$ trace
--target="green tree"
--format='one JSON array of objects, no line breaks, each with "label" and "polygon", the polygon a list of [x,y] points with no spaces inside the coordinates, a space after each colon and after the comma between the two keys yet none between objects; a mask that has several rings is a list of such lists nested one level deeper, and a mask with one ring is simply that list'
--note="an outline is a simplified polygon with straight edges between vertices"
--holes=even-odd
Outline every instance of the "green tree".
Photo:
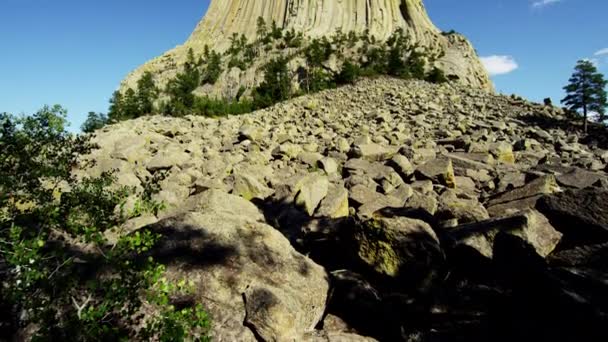
[{"label": "green tree", "polygon": [[112,96],[110,100],[110,104],[108,116],[109,122],[116,122],[121,121],[124,116],[123,113],[123,97],[120,91],[115,91]]},{"label": "green tree", "polygon": [[207,50],[205,54],[206,65],[202,77],[202,84],[215,84],[221,75],[223,71],[222,64],[222,58],[220,54],[212,50],[211,51]]},{"label": "green tree", "polygon": [[138,81],[137,84],[137,97],[139,116],[154,113],[154,102],[158,97],[158,89],[154,82],[153,74],[147,70]]},{"label": "green tree", "polygon": [[135,118],[140,117],[142,113],[141,113],[139,105],[139,100],[136,92],[132,88],[128,88],[123,96],[122,103],[122,116],[121,120],[126,120]]},{"label": "green tree", "polygon": [[273,40],[278,40],[282,38],[283,36],[283,32],[282,28],[277,25],[276,21],[273,20],[271,27],[270,34]]},{"label": "green tree", "polygon": [[[119,235],[117,243],[109,243],[105,233],[123,223],[126,216],[114,214],[131,191],[125,188],[115,187],[113,175],[106,173],[97,178],[79,178],[72,175],[73,168],[81,162],[80,156],[92,149],[85,136],[73,136],[65,131],[67,113],[61,106],[45,107],[33,115],[17,118],[9,114],[0,114],[0,264],[3,268],[0,304],[9,303],[16,326],[33,326],[33,340],[50,341],[184,340],[199,337],[205,341],[209,325],[207,317],[200,306],[177,309],[170,305],[170,298],[178,293],[172,290],[180,287],[163,280],[164,267],[145,254],[155,243],[157,236],[143,230],[129,235]],[[152,214],[160,207],[156,204],[146,201],[141,205]],[[159,313],[145,321],[139,314],[145,310]],[[12,333],[4,330],[2,335]]]},{"label": "green tree", "polygon": [[584,131],[587,132],[588,126],[588,113],[593,112],[598,113],[602,121],[605,117],[605,110],[608,105],[607,100],[607,96],[605,88],[607,83],[602,74],[598,72],[593,63],[587,60],[579,60],[575,66],[575,70],[569,80],[569,84],[563,88],[567,94],[565,98],[560,101],[569,109],[576,112],[582,112],[584,120]]},{"label": "green tree", "polygon": [[270,42],[267,25],[263,17],[258,17],[256,30],[257,36],[258,41],[262,42],[263,44],[267,44]]},{"label": "green tree", "polygon": [[85,133],[91,133],[105,126],[108,122],[108,118],[104,113],[89,112],[86,120],[81,127],[81,130]]},{"label": "green tree", "polygon": [[167,93],[170,97],[170,101],[167,109],[171,115],[183,115],[188,114],[193,107],[195,99],[194,90],[196,90],[201,83],[201,73],[199,69],[200,63],[195,57],[192,49],[189,49],[186,64],[185,62],[183,72],[177,74],[175,78],[170,81],[167,86]]},{"label": "green tree", "polygon": [[291,95],[291,79],[288,66],[289,59],[285,57],[278,57],[269,61],[264,67],[264,80],[254,91],[254,102],[256,107],[260,108],[267,107],[275,103],[289,99]]},{"label": "green tree", "polygon": [[347,59],[343,64],[341,70],[336,76],[336,84],[354,84],[357,79],[360,75],[361,71],[359,66],[349,59]]}]

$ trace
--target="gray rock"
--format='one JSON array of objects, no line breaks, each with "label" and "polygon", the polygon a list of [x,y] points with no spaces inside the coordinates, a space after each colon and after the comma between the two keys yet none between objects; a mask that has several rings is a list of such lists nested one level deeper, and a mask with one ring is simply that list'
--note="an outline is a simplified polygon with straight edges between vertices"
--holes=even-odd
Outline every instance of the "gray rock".
[{"label": "gray rock", "polygon": [[414,172],[414,168],[408,158],[400,154],[394,156],[391,160],[394,169],[401,174],[405,176],[409,176],[413,174]]},{"label": "gray rock", "polygon": [[236,215],[227,214],[244,208],[217,208],[230,204],[218,196],[210,196],[206,208],[165,219],[146,228],[161,236],[159,243],[151,252],[157,260],[170,260],[166,274],[169,281],[188,280],[193,282],[195,291],[194,297],[198,303],[203,305],[213,318],[211,330],[214,339],[236,341],[257,341],[250,327],[267,340],[278,340],[295,339],[313,330],[323,315],[329,284],[324,269],[298,253],[291,247],[288,240],[274,228],[245,216],[247,212],[256,210],[252,204],[235,196],[225,195],[236,202],[245,201],[242,205],[252,207]]},{"label": "gray rock", "polygon": [[451,159],[445,158],[439,158],[428,162],[421,166],[416,169],[416,175],[423,179],[427,179],[431,180],[435,183],[444,185],[451,188],[455,188],[455,177]]},{"label": "gray rock", "polygon": [[466,223],[482,221],[490,218],[488,212],[482,204],[475,199],[469,198],[460,198],[455,191],[447,190],[439,197],[439,205],[438,216],[442,219],[446,220],[455,218],[460,223]]},{"label": "gray rock", "polygon": [[606,178],[605,176],[595,172],[591,172],[578,168],[573,168],[571,171],[564,174],[559,175],[556,177],[558,184],[566,187],[578,189],[582,189],[593,186],[594,184],[598,183],[601,179]]},{"label": "gray rock", "polygon": [[240,196],[247,200],[258,199],[264,200],[274,194],[274,191],[252,175],[246,174],[234,174],[233,194]]},{"label": "gray rock", "polygon": [[349,216],[349,202],[348,191],[344,187],[332,185],[329,189],[328,194],[323,200],[315,215],[315,216],[320,217],[326,217],[334,219]]},{"label": "gray rock", "polygon": [[550,194],[560,191],[554,175],[546,175],[538,178],[520,188],[517,188],[499,195],[491,199],[487,205],[488,211],[491,216],[503,216],[508,213],[535,207],[536,203],[543,195]]},{"label": "gray rock", "polygon": [[495,219],[485,221],[456,227],[451,229],[450,232],[455,239],[460,243],[470,246],[486,257],[492,258],[493,254],[493,246],[496,235],[501,232],[517,236],[532,245],[538,254],[543,257],[547,256],[554,250],[561,240],[562,234],[553,227],[545,216],[535,210],[527,210],[510,217]]},{"label": "gray rock", "polygon": [[363,144],[355,144],[351,152],[356,158],[360,158],[371,161],[380,161],[387,160],[391,158],[397,153],[397,149],[392,147],[387,147],[380,145],[372,143],[365,143]]},{"label": "gray rock", "polygon": [[544,214],[551,222],[555,227],[565,234],[565,238],[572,241],[583,241],[595,243],[608,241],[608,210],[606,204],[608,201],[608,191],[600,189],[594,189],[591,188],[577,191],[569,190],[563,193],[546,196],[541,199],[537,205],[538,210]]},{"label": "gray rock", "polygon": [[363,222],[357,226],[354,237],[356,251],[359,258],[376,272],[382,275],[406,279],[410,282],[424,282],[428,281],[442,257],[437,238],[434,232],[428,224],[422,221],[403,217],[385,218],[371,219]]},{"label": "gray rock", "polygon": [[335,159],[334,159],[330,157],[325,157],[321,159],[318,162],[320,166],[329,176],[338,172],[338,164]]},{"label": "gray rock", "polygon": [[329,186],[329,182],[326,176],[318,174],[309,174],[300,180],[295,187],[295,192],[298,193],[295,199],[296,205],[303,207],[306,212],[311,216],[313,216],[314,212],[321,202],[327,195]]}]

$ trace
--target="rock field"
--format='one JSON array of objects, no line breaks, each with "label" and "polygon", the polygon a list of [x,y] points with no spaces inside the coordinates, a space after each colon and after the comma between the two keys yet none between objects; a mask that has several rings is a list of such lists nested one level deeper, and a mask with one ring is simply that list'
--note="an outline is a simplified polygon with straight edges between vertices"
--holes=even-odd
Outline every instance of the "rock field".
[{"label": "rock field", "polygon": [[215,119],[200,117],[146,117],[105,127],[93,136],[99,148],[87,157],[97,163],[87,174],[115,170],[119,183],[142,191],[146,183],[155,178],[160,188],[153,198],[167,205],[158,216],[148,215],[129,221],[124,228],[129,232],[146,227],[165,236],[155,252],[169,264],[170,275],[192,279],[197,285],[196,301],[203,303],[212,316],[214,341],[477,341],[548,340],[606,340],[607,299],[608,211],[608,143],[582,134],[560,109],[469,88],[384,78],[362,80],[355,85],[305,96],[250,114]]}]

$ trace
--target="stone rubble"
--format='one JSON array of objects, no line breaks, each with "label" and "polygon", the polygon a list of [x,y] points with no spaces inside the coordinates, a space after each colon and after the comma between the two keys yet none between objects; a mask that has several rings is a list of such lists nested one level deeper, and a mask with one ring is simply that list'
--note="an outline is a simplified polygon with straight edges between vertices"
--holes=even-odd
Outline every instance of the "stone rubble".
[{"label": "stone rubble", "polygon": [[[303,340],[320,341],[408,340],[417,336],[436,337],[457,336],[468,323],[480,328],[494,323],[492,311],[505,297],[520,300],[533,292],[511,292],[530,270],[535,280],[558,292],[581,296],[576,305],[607,313],[583,285],[596,277],[587,271],[548,266],[553,256],[563,264],[587,250],[585,245],[608,243],[608,221],[606,217],[608,144],[599,138],[582,136],[561,109],[530,103],[524,100],[451,85],[434,85],[423,82],[380,78],[360,80],[357,84],[302,97],[249,114],[215,119],[190,116],[184,118],[146,117],[109,126],[95,133],[93,141],[100,147],[85,158],[97,161],[87,174],[115,170],[118,182],[142,192],[147,182],[160,177],[160,191],[154,198],[167,204],[159,216],[129,223],[130,231],[146,226],[168,234],[166,248],[178,245],[194,254],[200,263],[211,263],[197,270],[186,270],[181,260],[168,270],[200,280],[202,299],[214,318],[214,336],[218,339],[271,341]],[[344,291],[353,291],[370,297],[371,312],[390,319],[377,320],[360,311],[363,304],[346,299]],[[559,336],[559,321],[571,319],[561,306],[550,323],[533,327]],[[231,249],[216,262],[205,250],[222,247]],[[434,301],[414,304],[422,294],[435,293]],[[535,311],[522,314],[521,321],[537,319]],[[425,317],[431,330],[423,330],[416,320]],[[533,300],[553,302],[543,291]],[[383,113],[381,119],[369,120],[369,115]],[[451,318],[449,322],[438,318],[441,312]],[[572,305],[569,294],[559,300]],[[503,280],[502,274],[513,274],[512,280]],[[513,265],[504,264],[512,252]],[[562,287],[572,281],[571,293]],[[185,240],[171,233],[176,228]],[[520,271],[510,268],[521,261]]]}]

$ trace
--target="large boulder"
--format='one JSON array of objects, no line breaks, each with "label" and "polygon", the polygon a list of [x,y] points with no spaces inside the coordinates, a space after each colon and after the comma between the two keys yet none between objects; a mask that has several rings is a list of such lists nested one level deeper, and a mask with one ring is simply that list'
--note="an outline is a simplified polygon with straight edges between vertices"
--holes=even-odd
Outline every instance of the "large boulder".
[{"label": "large boulder", "polygon": [[214,340],[246,341],[256,341],[256,335],[267,341],[297,340],[307,332],[311,332],[322,317],[329,287],[327,274],[324,269],[294,250],[287,239],[278,231],[262,222],[264,218],[254,205],[240,197],[215,191],[208,191],[188,205],[191,210],[162,220],[145,228],[160,235],[161,239],[152,253],[157,259],[168,265],[167,272],[169,280],[187,279],[195,284],[195,302],[203,304],[212,317],[212,336]]},{"label": "large boulder", "polygon": [[405,279],[408,285],[415,285],[426,286],[428,281],[433,278],[437,265],[442,261],[442,254],[438,239],[435,233],[429,225],[423,221],[404,217],[396,217],[392,218],[377,218],[364,221],[357,225],[354,235],[355,250],[359,259],[371,269],[380,275],[396,279]]},{"label": "large boulder", "polygon": [[556,230],[542,214],[535,210],[528,210],[509,217],[496,219],[492,219],[481,222],[455,227],[449,231],[457,243],[466,245],[473,248],[486,257],[493,258],[494,241],[498,233],[507,233],[518,237],[530,244],[540,256],[545,257],[549,255],[557,246],[562,238],[562,234]]},{"label": "large boulder", "polygon": [[560,190],[554,175],[548,175],[539,177],[523,186],[498,195],[491,199],[487,204],[487,209],[491,216],[496,217],[501,216],[523,210],[534,208],[537,202],[543,195],[552,194]]},{"label": "large boulder", "polygon": [[586,242],[595,243],[608,241],[608,191],[600,189],[591,189],[577,191],[571,190],[562,193],[544,197],[540,199],[537,207],[544,215],[548,217],[552,224],[564,234],[566,239],[575,242]]},{"label": "large boulder", "polygon": [[416,174],[418,178],[431,180],[435,183],[441,184],[451,188],[454,188],[456,184],[454,171],[453,167],[452,160],[448,158],[438,158],[428,162],[421,166],[416,169]]}]

